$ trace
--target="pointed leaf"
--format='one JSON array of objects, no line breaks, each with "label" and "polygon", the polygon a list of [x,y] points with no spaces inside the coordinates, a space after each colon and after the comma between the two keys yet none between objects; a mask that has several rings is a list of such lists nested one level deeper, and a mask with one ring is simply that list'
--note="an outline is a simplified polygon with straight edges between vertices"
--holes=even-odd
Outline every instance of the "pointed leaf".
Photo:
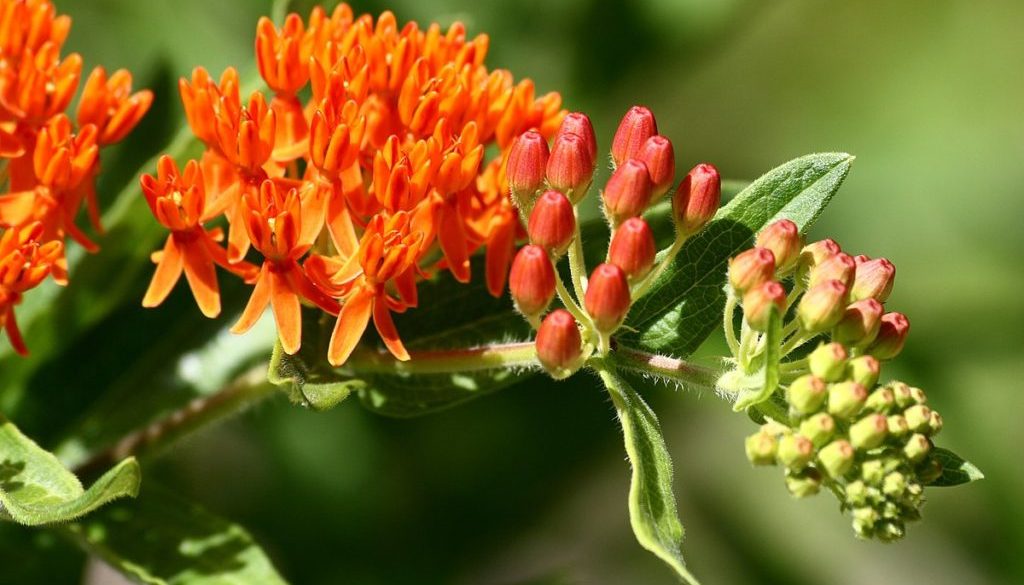
[{"label": "pointed leaf", "polygon": [[927,485],[937,487],[950,487],[964,484],[983,479],[985,477],[983,473],[978,467],[949,450],[942,448],[935,448],[930,457],[942,465],[942,474],[934,481]]}]

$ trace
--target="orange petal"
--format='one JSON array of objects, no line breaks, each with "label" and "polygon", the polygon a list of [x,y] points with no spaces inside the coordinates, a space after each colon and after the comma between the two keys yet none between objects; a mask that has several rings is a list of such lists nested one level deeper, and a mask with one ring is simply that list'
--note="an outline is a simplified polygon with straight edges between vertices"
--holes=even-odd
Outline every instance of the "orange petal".
[{"label": "orange petal", "polygon": [[36,199],[36,191],[34,189],[25,191],[8,193],[0,195],[0,225],[5,225],[10,226],[23,224],[31,217]]},{"label": "orange petal", "polygon": [[183,260],[181,253],[176,244],[173,235],[168,238],[161,254],[156,270],[142,302],[142,306],[147,308],[156,307],[164,301],[182,274]]},{"label": "orange petal", "polygon": [[232,327],[230,331],[237,334],[246,332],[259,320],[270,301],[270,294],[269,269],[266,263],[262,266],[258,276],[251,296],[241,316],[236,324]]},{"label": "orange petal", "polygon": [[[290,285],[286,275],[272,270],[269,274],[270,280],[270,300],[282,347],[287,354],[294,354],[301,348],[301,311],[299,298]],[[298,271],[297,264],[294,269]]]},{"label": "orange petal", "polygon": [[374,322],[377,330],[389,351],[400,361],[408,361],[410,357],[400,339],[389,310],[386,303],[382,302],[375,302],[373,312]]},{"label": "orange petal", "polygon": [[349,257],[355,254],[358,248],[358,242],[346,199],[341,189],[333,187],[329,196],[327,212],[327,226],[334,245],[344,257]]},{"label": "orange petal", "polygon": [[8,308],[6,317],[4,320],[4,328],[15,352],[24,357],[29,354],[28,350],[17,324],[14,313],[13,308]]},{"label": "orange petal", "polygon": [[357,345],[369,323],[374,303],[374,290],[364,287],[359,287],[342,307],[331,338],[328,350],[328,361],[335,366],[341,366],[346,361]]},{"label": "orange petal", "polygon": [[184,258],[184,270],[187,281],[200,309],[204,315],[210,318],[216,317],[220,312],[221,306],[219,296],[219,291],[214,262],[202,240],[197,238],[181,246]]},{"label": "orange petal", "polygon": [[454,205],[447,203],[441,214],[441,223],[439,233],[440,245],[451,272],[457,280],[464,283],[470,281],[470,270],[466,238],[461,217]]},{"label": "orange petal", "polygon": [[514,243],[515,224],[513,220],[495,227],[486,249],[486,279],[489,292],[495,297],[500,297],[503,292],[509,269],[510,260]]}]

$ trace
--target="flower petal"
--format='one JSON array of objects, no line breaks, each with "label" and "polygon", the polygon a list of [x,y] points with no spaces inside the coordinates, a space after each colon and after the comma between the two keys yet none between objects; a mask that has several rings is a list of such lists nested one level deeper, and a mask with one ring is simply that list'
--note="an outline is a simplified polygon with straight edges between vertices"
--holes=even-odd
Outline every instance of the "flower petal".
[{"label": "flower petal", "polygon": [[359,287],[342,307],[331,338],[328,350],[328,361],[335,366],[340,366],[346,361],[357,345],[369,323],[373,307],[375,294],[372,289],[365,287]]},{"label": "flower petal", "polygon": [[[285,273],[270,270],[270,300],[282,347],[286,353],[290,355],[295,353],[301,348],[301,311],[299,298],[290,285],[288,277]],[[293,270],[298,270],[297,264]]]},{"label": "flower petal", "polygon": [[220,314],[221,307],[218,284],[214,262],[202,239],[195,239],[180,246],[184,259],[184,272],[189,285],[199,307],[205,316],[213,318]]},{"label": "flower petal", "polygon": [[236,324],[232,327],[230,331],[237,334],[246,332],[259,320],[270,301],[270,295],[269,268],[266,262],[261,268],[260,272],[256,279],[254,288],[251,296],[241,316]]},{"label": "flower petal", "polygon": [[183,257],[175,242],[175,238],[172,234],[167,240],[162,252],[153,277],[142,301],[142,306],[149,308],[156,307],[164,301],[177,282],[181,275],[183,266]]},{"label": "flower petal", "polygon": [[407,361],[411,358],[400,339],[389,310],[386,303],[382,302],[375,302],[373,313],[374,322],[377,330],[389,351],[400,361]]}]

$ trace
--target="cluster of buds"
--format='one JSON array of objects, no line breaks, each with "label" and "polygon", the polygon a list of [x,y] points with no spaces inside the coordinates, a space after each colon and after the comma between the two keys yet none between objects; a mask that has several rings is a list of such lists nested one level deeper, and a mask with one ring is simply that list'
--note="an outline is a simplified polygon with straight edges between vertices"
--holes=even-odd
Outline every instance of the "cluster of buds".
[{"label": "cluster of buds", "polygon": [[[553,137],[565,116],[558,93],[537,97],[530,79],[515,83],[509,71],[486,69],[487,36],[467,37],[464,25],[456,22],[445,32],[435,23],[424,30],[411,22],[400,28],[393,13],[357,16],[343,3],[330,13],[315,7],[307,20],[290,13],[280,29],[265,17],[258,22],[255,47],[258,69],[273,97],[256,90],[243,102],[236,71],[229,68],[217,81],[200,67],[179,84],[189,126],[206,147],[203,156],[180,167],[167,157],[158,164],[157,175],[142,178],[142,188],[155,216],[171,233],[162,251],[153,256],[158,266],[142,305],[160,305],[184,273],[201,311],[212,318],[220,312],[216,266],[254,286],[250,300],[232,331],[245,332],[270,306],[284,352],[295,353],[301,346],[301,306],[307,304],[338,317],[326,356],[331,364],[341,365],[348,359],[372,320],[389,351],[398,359],[409,359],[391,315],[417,306],[417,282],[443,269],[462,282],[470,281],[470,255],[486,248],[486,283],[492,295],[502,294],[515,245],[524,232],[508,194],[505,165],[515,138],[531,128],[544,140]],[[215,223],[222,215],[227,223],[226,235]]]},{"label": "cluster of buds", "polygon": [[95,183],[100,170],[99,149],[122,140],[138,123],[153,101],[151,91],[131,92],[132,79],[130,73],[122,69],[109,76],[101,66],[94,69],[86,80],[73,121],[66,112],[79,86],[83,63],[79,54],[60,55],[71,26],[70,17],[58,14],[49,0],[0,0],[0,235],[0,327],[5,329],[14,349],[23,356],[28,353],[15,320],[14,309],[25,292],[41,283],[48,274],[61,286],[67,283],[67,266],[64,251],[66,237],[71,237],[88,251],[95,252],[99,247],[74,223],[83,206],[96,233],[102,233]]},{"label": "cluster of buds", "polygon": [[754,465],[779,464],[785,468],[786,486],[795,497],[804,497],[816,494],[824,483],[840,498],[843,509],[851,511],[854,531],[860,537],[892,541],[904,536],[906,522],[919,519],[924,486],[936,479],[942,466],[930,457],[933,436],[942,428],[942,416],[927,406],[925,393],[900,382],[878,385],[879,361],[869,354],[850,358],[849,349],[836,341],[818,346],[808,357],[810,372],[793,380],[786,391],[787,416],[785,421],[770,420],[746,440],[746,454]]},{"label": "cluster of buds", "polygon": [[[671,140],[657,133],[656,121],[649,109],[637,106],[628,111],[618,127],[611,149],[612,173],[602,193],[601,203],[612,233],[605,261],[586,276],[576,208],[590,188],[596,164],[597,144],[590,120],[580,112],[566,115],[550,144],[540,132],[529,131],[519,136],[509,154],[506,172],[513,200],[527,228],[529,244],[521,248],[513,260],[509,281],[512,297],[517,308],[537,330],[536,348],[539,361],[554,378],[565,378],[580,368],[595,351],[602,356],[610,350],[611,336],[621,327],[633,302],[644,294],[685,243],[712,219],[720,204],[721,182],[716,168],[704,163],[691,170],[676,188],[671,197],[676,228],[676,240],[656,264],[657,252],[653,231],[642,214],[673,189],[675,178],[675,156]],[[573,290],[563,284],[556,264],[567,255]],[[548,312],[557,295],[563,307]]]},{"label": "cluster of buds", "polygon": [[[886,259],[846,255],[832,239],[804,244],[796,224],[786,219],[768,225],[756,238],[755,246],[730,260],[727,289],[726,332],[737,368],[753,380],[760,369],[777,368],[788,411],[772,414],[759,431],[746,439],[747,456],[755,465],[779,464],[785,468],[787,488],[799,498],[817,493],[822,485],[829,487],[852,514],[854,530],[861,537],[890,541],[903,537],[906,522],[919,518],[924,486],[935,479],[942,467],[930,457],[932,436],[942,428],[942,418],[927,406],[925,392],[898,382],[878,386],[882,363],[900,354],[910,326],[904,314],[885,311],[884,304],[892,291],[896,268]],[[731,322],[739,301],[744,318],[738,342]],[[768,343],[778,343],[778,363],[768,365]],[[780,337],[772,339],[768,331],[772,319],[779,319]],[[812,351],[801,350],[812,340],[821,340]]]}]

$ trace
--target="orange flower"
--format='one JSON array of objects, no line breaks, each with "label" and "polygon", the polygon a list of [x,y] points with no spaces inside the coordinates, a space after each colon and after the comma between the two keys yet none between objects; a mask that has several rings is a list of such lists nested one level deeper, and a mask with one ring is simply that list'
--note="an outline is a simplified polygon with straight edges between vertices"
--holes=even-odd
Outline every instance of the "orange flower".
[{"label": "orange flower", "polygon": [[38,286],[47,275],[61,273],[66,281],[66,267],[63,263],[63,244],[59,241],[40,242],[40,238],[43,234],[43,226],[37,222],[23,227],[9,229],[0,236],[0,328],[5,329],[8,337],[16,352],[23,356],[29,354],[15,320],[14,307],[21,302],[23,292]]},{"label": "orange flower", "polygon": [[272,309],[283,348],[290,354],[297,352],[301,345],[300,296],[313,302],[328,313],[337,314],[339,310],[338,303],[313,286],[297,262],[309,249],[322,228],[325,202],[319,189],[304,189],[303,193],[294,188],[283,191],[273,180],[265,180],[256,193],[248,192],[242,199],[247,228],[254,247],[265,257],[248,304],[231,332],[242,333],[251,328],[269,304]]},{"label": "orange flower", "polygon": [[132,74],[122,68],[108,78],[104,68],[98,67],[92,71],[85,84],[77,111],[77,122],[81,127],[92,123],[98,130],[98,144],[103,145],[113,144],[122,140],[137,125],[152,103],[153,95],[151,91],[145,90],[132,94]]}]

